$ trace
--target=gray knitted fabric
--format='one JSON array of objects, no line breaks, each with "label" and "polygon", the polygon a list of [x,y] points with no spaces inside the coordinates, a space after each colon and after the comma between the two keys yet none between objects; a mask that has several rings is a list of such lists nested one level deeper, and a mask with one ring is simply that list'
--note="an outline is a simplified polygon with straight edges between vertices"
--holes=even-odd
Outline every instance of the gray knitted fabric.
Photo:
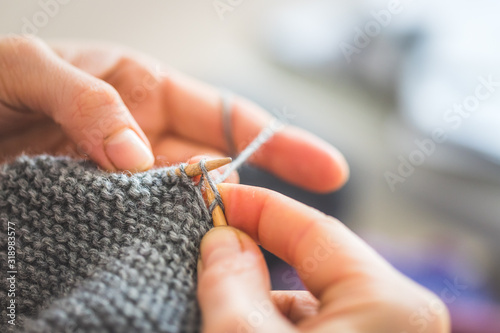
[{"label": "gray knitted fabric", "polygon": [[[9,164],[0,166],[0,249],[1,273],[0,290],[2,322],[0,331],[10,330],[32,332],[199,332],[200,314],[196,299],[196,269],[200,240],[211,226],[211,219],[198,187],[185,175],[178,177],[163,169],[132,175],[104,173],[88,162],[45,156],[30,158],[24,156]],[[7,323],[8,290],[10,285],[7,281],[7,222],[14,223],[16,236],[15,327]]]}]

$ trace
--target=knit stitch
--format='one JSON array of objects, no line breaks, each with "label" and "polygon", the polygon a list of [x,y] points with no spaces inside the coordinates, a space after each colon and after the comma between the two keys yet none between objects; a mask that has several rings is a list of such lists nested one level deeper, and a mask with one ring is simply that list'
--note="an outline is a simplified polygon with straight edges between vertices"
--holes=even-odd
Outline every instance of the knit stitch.
[{"label": "knit stitch", "polygon": [[[199,188],[185,175],[178,177],[168,167],[132,175],[105,173],[89,162],[45,156],[31,158],[24,156],[9,164],[0,166],[0,257],[2,276],[0,283],[1,312],[2,318],[0,331],[51,332],[199,332],[200,314],[196,299],[196,270],[200,240],[211,226],[211,216],[205,205]],[[16,326],[8,325],[7,308],[11,298],[7,294],[10,285],[6,278],[7,266],[7,222],[14,223],[16,238],[15,249],[16,269],[15,284]]]}]

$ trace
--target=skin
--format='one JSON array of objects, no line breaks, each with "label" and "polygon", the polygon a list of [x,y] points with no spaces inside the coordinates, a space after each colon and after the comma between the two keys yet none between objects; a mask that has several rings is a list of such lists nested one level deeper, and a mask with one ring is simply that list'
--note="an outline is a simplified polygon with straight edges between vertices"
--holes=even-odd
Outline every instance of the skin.
[{"label": "skin", "polygon": [[[102,168],[113,171],[119,170],[144,171],[154,166],[183,162],[196,155],[225,156],[228,147],[223,134],[220,94],[216,89],[183,75],[143,55],[117,47],[68,43],[53,44],[52,48],[36,38],[13,36],[0,39],[0,162],[23,152],[60,154],[84,154],[99,164]],[[329,192],[342,186],[348,178],[347,162],[338,151],[322,140],[300,129],[290,126],[275,135],[252,159],[252,163],[267,170],[292,183],[312,191]],[[231,123],[236,147],[241,151],[272,119],[263,109],[241,98],[236,98],[233,105]],[[107,147],[113,137],[129,128],[155,157],[154,161],[126,143]],[[310,165],[315,165],[318,172],[308,173]]]},{"label": "skin", "polygon": [[[437,296],[400,274],[372,249],[338,220],[284,196],[266,189],[230,184],[220,184],[219,190],[225,204],[227,221],[231,226],[213,228],[202,240],[198,276],[198,295],[204,321],[203,332],[329,332],[395,332],[450,332],[449,316],[445,305]],[[266,264],[257,243],[295,267],[308,291],[270,291],[270,280]]]},{"label": "skin", "polygon": [[[271,191],[239,185],[221,184],[219,189],[226,206],[226,216],[231,227],[218,227],[209,232],[202,240],[198,292],[206,332],[449,332],[448,310],[436,296],[402,276],[342,224],[306,206]],[[0,39],[0,163],[24,153],[35,154],[43,153],[71,155],[91,159],[105,170],[139,172],[158,166],[197,161],[203,156],[226,156],[228,147],[223,134],[220,94],[218,90],[188,77],[141,54],[115,46],[66,42],[48,45],[35,37],[7,36]],[[348,180],[349,172],[345,159],[336,149],[312,134],[290,125],[279,131],[249,161],[291,183],[311,191],[326,193],[338,189]],[[235,146],[241,150],[270,122],[271,116],[255,105],[237,96],[233,104],[231,122]],[[309,291],[271,292],[268,272],[257,243],[296,267]],[[434,310],[424,329],[411,323],[411,316],[431,303]],[[256,304],[263,305],[265,316],[256,326]],[[239,177],[234,173],[227,182],[237,182]],[[315,269],[305,269],[307,263]],[[308,172],[313,165],[316,172]]]}]

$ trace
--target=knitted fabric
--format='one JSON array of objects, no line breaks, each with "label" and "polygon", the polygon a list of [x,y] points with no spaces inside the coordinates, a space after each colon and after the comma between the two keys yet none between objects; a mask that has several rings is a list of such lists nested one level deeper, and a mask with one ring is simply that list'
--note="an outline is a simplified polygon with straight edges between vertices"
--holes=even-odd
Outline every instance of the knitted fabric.
[{"label": "knitted fabric", "polygon": [[[210,228],[211,219],[198,187],[185,175],[178,177],[168,169],[160,169],[134,175],[112,174],[101,171],[89,162],[43,156],[33,158],[21,157],[12,163],[0,166],[0,254],[1,270],[0,291],[2,323],[0,331],[10,330],[32,332],[199,332],[200,314],[196,299],[196,272],[199,244],[202,237]],[[7,295],[10,284],[7,279],[7,222],[15,228],[15,300],[16,326],[7,324],[7,306],[12,298]]]}]

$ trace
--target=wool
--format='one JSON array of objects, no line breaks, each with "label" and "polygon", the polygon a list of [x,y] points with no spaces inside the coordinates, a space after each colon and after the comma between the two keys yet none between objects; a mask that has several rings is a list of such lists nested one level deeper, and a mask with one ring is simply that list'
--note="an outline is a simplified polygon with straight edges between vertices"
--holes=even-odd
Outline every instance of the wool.
[{"label": "wool", "polygon": [[256,152],[267,142],[280,130],[284,128],[284,124],[277,119],[276,118],[272,118],[268,126],[264,127],[259,133],[252,141],[236,158],[229,166],[215,181],[216,184],[220,183],[227,179],[231,173],[237,170]]},{"label": "wool", "polygon": [[222,116],[222,121],[225,140],[227,144],[230,156],[236,156],[238,152],[235,143],[231,123],[232,125],[232,114],[234,95],[230,90],[223,88],[220,91],[221,98]]},{"label": "wool", "polygon": [[203,181],[206,180],[214,195],[214,200],[210,203],[209,210],[211,214],[212,214],[216,207],[219,206],[225,214],[225,208],[223,203],[222,198],[215,183],[211,177],[210,176],[205,164],[205,159],[203,159],[198,163],[200,163],[200,167],[202,171],[202,174],[199,183],[202,187],[205,182]]},{"label": "wool", "polygon": [[[211,227],[210,212],[206,207],[199,187],[186,175],[176,176],[170,167],[132,175],[102,172],[91,162],[50,156],[28,157],[24,156],[0,167],[0,259],[2,270],[0,284],[1,314],[2,318],[0,331],[39,332],[198,332],[200,327],[200,313],[196,298],[196,270],[201,238]],[[7,324],[8,284],[6,279],[7,247],[7,222],[15,223],[16,241],[16,279],[15,283],[16,327]]]},{"label": "wool", "polygon": [[[284,124],[276,118],[274,116],[267,126],[262,129],[259,133],[245,149],[239,153],[235,144],[232,126],[231,127],[234,95],[230,90],[222,88],[224,89],[220,89],[222,113],[222,120],[224,137],[229,150],[230,156],[236,156],[236,158],[223,173],[215,180],[215,184],[221,183],[228,178],[231,173],[239,169],[259,148],[273,137],[277,131],[283,129]],[[219,193],[216,189],[214,193]],[[213,187],[212,184],[209,186]]]}]

